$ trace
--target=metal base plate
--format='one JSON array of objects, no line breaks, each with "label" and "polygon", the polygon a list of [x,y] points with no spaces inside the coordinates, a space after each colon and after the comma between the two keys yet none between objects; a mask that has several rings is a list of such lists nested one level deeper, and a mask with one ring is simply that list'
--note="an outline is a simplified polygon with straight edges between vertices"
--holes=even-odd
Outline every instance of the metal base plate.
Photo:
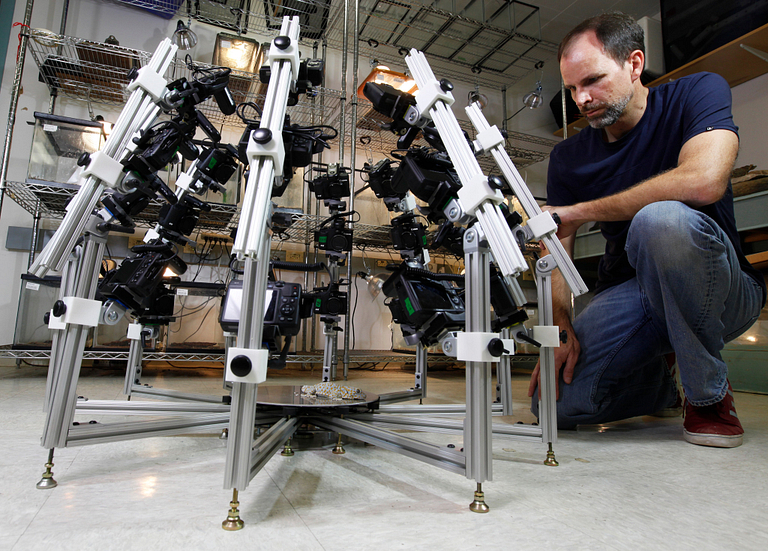
[{"label": "metal base plate", "polygon": [[354,399],[335,399],[318,396],[308,396],[301,393],[302,385],[260,386],[257,393],[257,411],[266,412],[280,411],[282,415],[300,416],[337,415],[348,413],[365,413],[378,409],[379,403],[379,395],[371,393],[364,393],[362,397]]}]

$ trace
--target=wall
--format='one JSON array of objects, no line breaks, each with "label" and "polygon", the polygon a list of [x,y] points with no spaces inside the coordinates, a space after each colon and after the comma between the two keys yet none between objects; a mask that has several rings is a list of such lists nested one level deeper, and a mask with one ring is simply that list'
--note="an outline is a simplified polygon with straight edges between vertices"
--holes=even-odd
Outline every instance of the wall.
[{"label": "wall", "polygon": [[[117,37],[121,45],[152,52],[162,39],[171,35],[176,25],[177,18],[166,20],[139,9],[128,6],[93,0],[71,0],[65,34],[102,42],[109,34]],[[11,152],[8,181],[23,182],[26,176],[33,127],[28,125],[35,111],[48,112],[49,92],[46,86],[38,81],[36,64],[28,52],[24,71]],[[391,338],[388,327],[390,317],[382,303],[370,300],[363,281],[354,282],[360,291],[356,316],[358,322],[355,334],[356,348],[389,348]],[[12,343],[20,285],[20,275],[27,271],[28,253],[9,251],[2,246],[0,250],[0,260],[6,268],[0,277],[7,291],[0,297],[0,307],[6,315],[0,317],[0,344]],[[30,27],[59,31],[63,0],[38,0],[35,4]],[[190,52],[194,60],[210,62],[216,34],[223,30],[192,21],[192,27],[199,39],[197,46]],[[356,207],[361,213],[361,221],[367,224],[388,224],[389,214],[371,192],[359,196]],[[9,197],[5,197],[0,220],[0,236],[5,237],[8,226],[32,227],[32,217]],[[0,96],[0,111],[7,114],[15,69],[16,33],[9,40]],[[341,57],[339,53],[329,51],[326,66],[326,86],[337,90],[341,88]],[[91,116],[84,102],[58,98],[55,114],[87,119]],[[94,104],[94,112],[114,121],[119,113],[119,109]],[[300,199],[301,190],[294,190],[278,202],[287,205]],[[356,165],[361,168],[366,160],[378,160],[378,156],[358,154]],[[19,1],[15,8],[14,21],[22,20],[25,4]],[[323,157],[324,163],[338,160],[338,152],[330,149]],[[224,141],[237,141],[240,132],[224,132]],[[368,75],[368,64],[360,64],[360,79]],[[271,41],[272,35],[262,36],[247,34],[262,41]],[[56,222],[43,221],[42,227],[56,227]],[[355,261],[355,270],[366,269],[361,261]],[[302,47],[302,56],[311,54],[308,47]],[[366,261],[375,273],[373,258]],[[457,93],[466,97],[468,89]],[[348,150],[345,157],[348,165],[350,154]],[[352,89],[351,74],[348,89]],[[322,334],[318,342],[322,346]]]}]

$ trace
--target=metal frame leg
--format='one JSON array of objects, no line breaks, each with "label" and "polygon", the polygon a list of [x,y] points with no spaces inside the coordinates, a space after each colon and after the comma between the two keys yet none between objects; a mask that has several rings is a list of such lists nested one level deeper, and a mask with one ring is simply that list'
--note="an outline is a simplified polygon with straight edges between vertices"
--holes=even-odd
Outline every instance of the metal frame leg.
[{"label": "metal frame leg", "polygon": [[[492,451],[491,378],[492,363],[488,362],[475,362],[471,361],[466,363],[466,416],[464,424],[464,445],[466,460],[466,477],[477,482],[475,499],[469,508],[475,512],[488,512],[488,507],[484,503],[481,485],[485,480],[492,480]],[[479,235],[475,229],[469,229],[464,234],[466,297],[465,304],[466,332],[490,332],[490,256],[487,248],[480,243]]]},{"label": "metal frame leg", "polygon": [[[539,423],[542,429],[542,441],[548,443],[548,452],[544,463],[549,466],[557,466],[559,462],[556,461],[552,445],[557,441],[557,426],[556,393],[557,385],[554,355],[554,347],[540,347],[540,388]],[[539,259],[536,265],[536,272],[538,291],[538,300],[540,320],[541,325],[553,326],[554,322],[551,283],[551,271],[554,267],[554,259],[549,255]]]}]

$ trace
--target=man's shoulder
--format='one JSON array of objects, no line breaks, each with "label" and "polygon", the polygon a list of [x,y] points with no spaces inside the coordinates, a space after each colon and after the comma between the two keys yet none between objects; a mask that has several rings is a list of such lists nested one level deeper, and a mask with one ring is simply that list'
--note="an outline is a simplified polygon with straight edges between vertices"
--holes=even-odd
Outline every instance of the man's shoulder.
[{"label": "man's shoulder", "polygon": [[669,93],[684,93],[690,90],[702,88],[716,88],[724,86],[729,89],[727,81],[721,76],[715,73],[707,72],[699,72],[693,74],[684,76],[650,89],[653,92],[660,93],[664,92]]}]

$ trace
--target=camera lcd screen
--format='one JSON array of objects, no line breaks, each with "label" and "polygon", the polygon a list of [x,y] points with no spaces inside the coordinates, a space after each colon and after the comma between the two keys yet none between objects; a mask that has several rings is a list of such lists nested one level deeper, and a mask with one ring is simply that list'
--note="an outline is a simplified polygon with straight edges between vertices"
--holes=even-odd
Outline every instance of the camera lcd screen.
[{"label": "camera lcd screen", "polygon": [[410,283],[421,308],[427,310],[449,310],[457,308],[449,299],[444,288],[431,285],[418,281],[411,281]]}]

